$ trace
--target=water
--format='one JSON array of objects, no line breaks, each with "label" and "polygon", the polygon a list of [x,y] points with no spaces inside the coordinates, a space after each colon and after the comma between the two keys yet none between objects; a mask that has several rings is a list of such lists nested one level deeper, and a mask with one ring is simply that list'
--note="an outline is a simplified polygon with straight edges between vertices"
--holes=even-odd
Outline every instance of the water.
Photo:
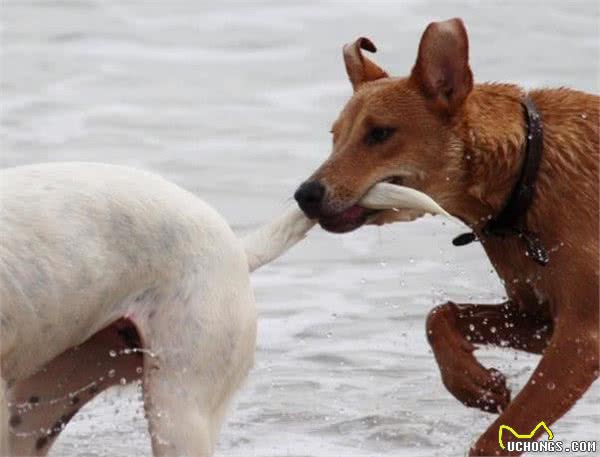
[{"label": "water", "polygon": [[[471,39],[471,61],[476,79],[516,81],[528,87],[564,85],[598,93],[599,85],[598,6],[592,2],[380,2],[258,2],[58,1],[4,0],[2,7],[2,141],[1,166],[60,160],[89,160],[126,164],[153,170],[201,196],[221,212],[238,232],[245,232],[288,206],[294,188],[329,153],[329,126],[351,91],[343,69],[340,46],[360,35],[370,36],[380,49],[375,59],[393,74],[406,74],[412,66],[421,32],[429,21],[458,15],[465,19]],[[342,237],[316,230],[290,253],[252,276],[260,312],[256,365],[233,407],[218,444],[218,456],[438,456],[461,455],[495,417],[462,406],[445,391],[425,338],[424,319],[431,307],[444,301],[495,302],[502,299],[502,288],[478,245],[454,249],[449,242],[459,229],[431,216],[415,223],[364,229]],[[131,456],[151,453],[139,395],[134,386],[110,391],[83,409],[60,437],[52,452],[54,456]],[[551,430],[562,440],[598,438],[600,390],[597,385]],[[484,351],[484,362],[507,373],[509,385],[519,390],[539,358],[501,349]]]}]

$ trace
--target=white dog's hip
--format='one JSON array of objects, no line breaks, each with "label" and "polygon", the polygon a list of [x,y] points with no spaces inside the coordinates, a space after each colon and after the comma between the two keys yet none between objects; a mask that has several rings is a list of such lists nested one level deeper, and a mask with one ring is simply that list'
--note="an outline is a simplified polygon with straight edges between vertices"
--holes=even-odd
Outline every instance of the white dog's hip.
[{"label": "white dog's hip", "polygon": [[[255,326],[255,312],[249,282],[247,261],[242,244],[222,218],[195,196],[152,174],[123,167],[98,164],[73,163],[69,164],[46,164],[3,170],[0,179],[0,287],[2,338],[2,376],[9,381],[27,376],[53,357],[84,340],[122,315],[128,317],[143,331],[178,321],[201,327],[205,324],[218,333],[220,325],[227,334],[234,327]],[[150,320],[151,315],[162,315],[161,319]]]}]

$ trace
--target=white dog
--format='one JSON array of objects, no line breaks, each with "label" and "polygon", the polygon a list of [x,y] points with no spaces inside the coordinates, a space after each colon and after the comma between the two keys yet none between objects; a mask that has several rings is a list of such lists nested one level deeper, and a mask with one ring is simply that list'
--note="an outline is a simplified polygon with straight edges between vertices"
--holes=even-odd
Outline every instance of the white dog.
[{"label": "white dog", "polygon": [[[299,241],[314,224],[296,208],[240,241],[224,220],[196,196],[150,173],[117,166],[83,163],[65,163],[28,166],[3,170],[0,175],[0,352],[1,373],[0,398],[0,450],[2,455],[45,455],[55,438],[81,406],[108,387],[141,379],[154,455],[211,456],[228,401],[244,379],[253,363],[256,334],[256,312],[248,272],[271,260]],[[440,212],[431,201],[408,195],[407,206],[433,212]],[[385,206],[380,197],[375,206]]]}]

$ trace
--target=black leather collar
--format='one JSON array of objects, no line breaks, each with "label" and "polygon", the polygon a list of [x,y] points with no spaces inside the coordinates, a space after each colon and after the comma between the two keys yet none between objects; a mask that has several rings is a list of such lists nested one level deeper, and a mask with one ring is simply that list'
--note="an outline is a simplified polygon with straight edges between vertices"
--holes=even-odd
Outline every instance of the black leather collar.
[{"label": "black leather collar", "polygon": [[[533,101],[527,96],[522,100],[527,126],[527,131],[524,160],[519,178],[503,208],[498,215],[490,220],[483,228],[483,234],[487,236],[496,236],[501,237],[516,236],[524,241],[526,249],[526,255],[542,266],[549,262],[548,253],[538,236],[526,228],[524,220],[525,215],[532,202],[535,192],[535,183],[543,151],[543,127],[541,118]],[[478,239],[474,232],[461,234],[452,241],[455,246],[460,246],[468,244]]]}]

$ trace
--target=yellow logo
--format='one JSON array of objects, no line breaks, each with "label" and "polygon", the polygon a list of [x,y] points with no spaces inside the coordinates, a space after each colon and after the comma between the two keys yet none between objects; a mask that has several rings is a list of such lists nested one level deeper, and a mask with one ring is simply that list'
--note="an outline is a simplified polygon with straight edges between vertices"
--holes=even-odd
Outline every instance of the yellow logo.
[{"label": "yellow logo", "polygon": [[548,440],[553,440],[553,434],[551,430],[547,426],[544,421],[540,421],[537,425],[529,434],[518,434],[512,427],[505,425],[501,425],[499,429],[498,436],[499,445],[503,449],[507,448],[506,447],[503,442],[502,438],[502,434],[503,430],[507,430],[511,432],[516,438],[523,439],[531,439],[535,434],[540,427],[544,428],[548,435]]}]

